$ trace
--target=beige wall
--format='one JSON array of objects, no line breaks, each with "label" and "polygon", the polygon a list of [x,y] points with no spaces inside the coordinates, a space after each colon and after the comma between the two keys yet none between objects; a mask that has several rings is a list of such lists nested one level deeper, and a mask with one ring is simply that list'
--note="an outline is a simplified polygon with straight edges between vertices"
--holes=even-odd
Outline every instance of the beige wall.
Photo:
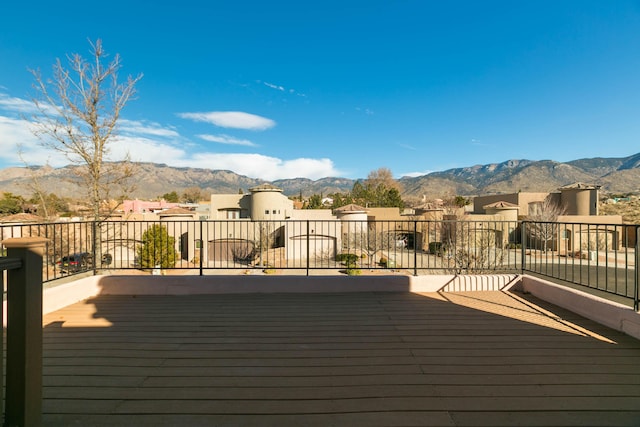
[{"label": "beige wall", "polygon": [[518,193],[502,194],[482,196],[475,197],[473,203],[473,214],[484,214],[484,206],[501,201],[502,201],[518,205],[519,209],[519,215],[524,216],[528,215],[529,203],[536,202],[543,202],[549,193],[520,192]]},{"label": "beige wall", "polygon": [[291,217],[293,210],[293,202],[285,196],[279,191],[271,190],[259,190],[261,191],[256,191],[251,194],[251,218],[254,220],[282,220]]},{"label": "beige wall", "polygon": [[560,196],[561,204],[565,209],[565,213],[568,215],[598,215],[598,189],[563,189]]},{"label": "beige wall", "polygon": [[241,217],[249,217],[250,207],[250,195],[238,194],[212,194],[211,197],[210,219],[227,219],[227,210],[236,209],[241,209]]}]

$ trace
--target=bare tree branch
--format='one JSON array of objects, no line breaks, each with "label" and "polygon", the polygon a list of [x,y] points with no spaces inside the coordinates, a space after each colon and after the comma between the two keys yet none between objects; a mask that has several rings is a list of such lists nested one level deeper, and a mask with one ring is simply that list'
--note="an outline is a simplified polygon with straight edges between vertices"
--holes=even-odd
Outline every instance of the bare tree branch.
[{"label": "bare tree branch", "polygon": [[142,78],[142,74],[135,77],[130,76],[123,82],[118,82],[118,72],[121,67],[121,59],[117,54],[110,63],[105,61],[108,56],[104,51],[101,40],[90,42],[91,63],[78,54],[67,55],[68,67],[58,59],[53,67],[53,79],[44,80],[39,70],[30,70],[36,80],[34,86],[40,95],[33,100],[39,112],[34,118],[35,133],[40,139],[43,146],[64,154],[71,164],[78,166],[75,170],[85,187],[95,220],[100,220],[102,215],[103,202],[109,200],[112,192],[117,189],[124,194],[130,189],[127,184],[134,173],[128,156],[115,164],[109,157],[121,112],[127,102],[136,96],[135,84]]}]

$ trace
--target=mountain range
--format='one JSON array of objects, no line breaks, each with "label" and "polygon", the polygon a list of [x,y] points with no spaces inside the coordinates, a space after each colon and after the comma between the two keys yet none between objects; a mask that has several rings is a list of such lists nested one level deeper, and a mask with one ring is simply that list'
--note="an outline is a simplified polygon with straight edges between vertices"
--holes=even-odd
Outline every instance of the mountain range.
[{"label": "mountain range", "polygon": [[[415,177],[403,177],[398,180],[403,186],[403,198],[433,198],[454,195],[468,196],[522,191],[533,192],[546,192],[553,191],[562,186],[578,182],[600,185],[603,193],[640,193],[640,153],[625,158],[589,158],[563,162],[548,160],[535,161],[529,160],[509,160],[504,162],[451,169]],[[190,187],[198,187],[205,193],[213,194],[246,192],[249,188],[269,181],[246,177],[227,170],[214,170],[198,168],[172,167],[164,164],[138,163],[136,171],[136,188],[131,196],[143,199],[155,198],[171,191],[181,192]],[[78,197],[78,186],[72,182],[74,165],[58,168],[44,167],[13,167],[0,170],[0,190],[29,197],[33,194],[33,176],[37,177],[40,189],[65,197]],[[328,177],[316,180],[303,178],[276,180],[269,182],[279,188],[287,195],[329,194],[352,189],[355,179]]]}]

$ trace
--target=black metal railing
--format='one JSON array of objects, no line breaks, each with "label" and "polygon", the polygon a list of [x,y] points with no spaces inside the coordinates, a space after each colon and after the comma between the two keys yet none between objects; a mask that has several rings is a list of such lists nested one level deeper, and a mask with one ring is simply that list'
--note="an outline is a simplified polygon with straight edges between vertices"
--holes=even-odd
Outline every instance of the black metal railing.
[{"label": "black metal railing", "polygon": [[49,242],[45,250],[43,277],[45,282],[76,274],[106,271],[113,273],[142,270],[158,274],[169,273],[173,270],[195,270],[201,275],[243,270],[268,274],[281,271],[307,275],[324,270],[356,274],[371,270],[401,271],[410,274],[463,274],[528,272],[563,282],[575,284],[631,299],[638,310],[638,225],[479,220],[408,220],[369,221],[305,220],[260,221],[241,220],[187,220],[68,222],[0,226],[0,238],[35,236],[46,237]]}]

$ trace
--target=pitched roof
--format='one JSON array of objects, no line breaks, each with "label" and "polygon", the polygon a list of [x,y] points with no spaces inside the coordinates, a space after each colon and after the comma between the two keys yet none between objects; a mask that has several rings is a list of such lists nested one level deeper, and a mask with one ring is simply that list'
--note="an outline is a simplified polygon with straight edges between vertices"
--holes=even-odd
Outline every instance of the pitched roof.
[{"label": "pitched roof", "polygon": [[356,204],[349,204],[336,209],[335,208],[335,212],[339,212],[344,213],[349,212],[353,213],[354,212],[366,212],[366,208],[363,207]]},{"label": "pitched roof", "polygon": [[159,214],[157,215],[164,216],[168,216],[187,215],[192,215],[195,213],[191,211],[183,208],[178,207],[174,207],[157,213]]},{"label": "pitched roof", "polygon": [[559,190],[581,189],[587,189],[591,190],[595,189],[599,189],[602,187],[599,185],[586,184],[581,182],[576,183],[565,186],[559,188]]},{"label": "pitched roof", "polygon": [[519,205],[511,203],[504,201],[497,201],[497,202],[486,205],[483,206],[484,209],[491,208],[519,208]]},{"label": "pitched roof", "polygon": [[279,188],[273,185],[268,183],[266,183],[250,188],[249,191],[253,193],[254,192],[269,191],[278,192],[282,192],[282,189]]}]

